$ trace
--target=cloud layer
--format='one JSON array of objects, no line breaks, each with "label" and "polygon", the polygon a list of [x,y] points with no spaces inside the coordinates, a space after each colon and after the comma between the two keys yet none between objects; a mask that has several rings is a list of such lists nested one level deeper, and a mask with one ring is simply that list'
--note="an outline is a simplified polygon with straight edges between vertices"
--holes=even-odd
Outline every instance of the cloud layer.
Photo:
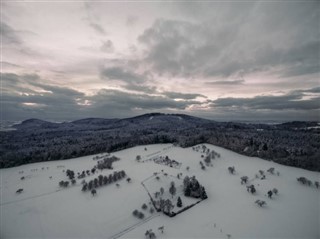
[{"label": "cloud layer", "polygon": [[89,117],[126,117],[152,111],[177,112],[223,120],[249,119],[306,120],[319,120],[320,110],[319,102],[320,44],[320,5],[318,1],[310,2],[240,2],[234,3],[224,2],[157,2],[153,3],[139,2],[130,3],[130,8],[126,4],[113,2],[37,3],[4,3],[2,9],[1,33],[2,45],[1,79],[2,89],[2,118],[11,120],[33,118],[68,120]]}]

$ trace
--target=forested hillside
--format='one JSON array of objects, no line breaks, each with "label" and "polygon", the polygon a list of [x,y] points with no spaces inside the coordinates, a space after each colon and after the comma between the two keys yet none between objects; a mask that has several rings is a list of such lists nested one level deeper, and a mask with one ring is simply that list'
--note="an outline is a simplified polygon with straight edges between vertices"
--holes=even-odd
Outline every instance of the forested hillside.
[{"label": "forested hillside", "polygon": [[315,171],[320,171],[319,159],[320,155],[320,130],[317,122],[293,122],[275,125],[234,123],[230,122],[218,122],[185,115],[152,113],[131,118],[123,119],[102,119],[92,118],[63,123],[53,123],[35,119],[27,120],[18,125],[14,126],[17,130],[4,132],[0,132],[1,136],[0,149],[0,167],[5,168],[35,162],[65,159],[105,152],[111,152],[137,145],[157,143],[175,143],[181,146],[186,147],[201,143],[209,143],[229,149],[248,156],[258,156],[264,159],[271,160],[282,164],[299,167]]}]

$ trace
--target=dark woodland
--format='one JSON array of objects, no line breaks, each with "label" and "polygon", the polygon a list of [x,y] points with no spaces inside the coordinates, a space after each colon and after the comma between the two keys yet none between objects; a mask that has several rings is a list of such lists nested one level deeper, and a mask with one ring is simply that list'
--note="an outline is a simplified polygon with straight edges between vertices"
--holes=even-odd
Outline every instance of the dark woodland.
[{"label": "dark woodland", "polygon": [[29,119],[13,127],[17,130],[0,132],[0,169],[35,162],[66,159],[105,152],[112,152],[138,145],[162,143],[173,143],[182,147],[187,147],[202,143],[208,143],[223,147],[244,155],[261,157],[266,160],[272,160],[281,164],[298,167],[314,171],[320,171],[319,159],[320,155],[320,131],[317,122],[292,122],[272,125],[262,124],[253,124],[229,122],[220,122],[179,114],[169,114],[153,113],[125,119],[110,119],[92,118],[62,123],[53,123],[36,119]]}]

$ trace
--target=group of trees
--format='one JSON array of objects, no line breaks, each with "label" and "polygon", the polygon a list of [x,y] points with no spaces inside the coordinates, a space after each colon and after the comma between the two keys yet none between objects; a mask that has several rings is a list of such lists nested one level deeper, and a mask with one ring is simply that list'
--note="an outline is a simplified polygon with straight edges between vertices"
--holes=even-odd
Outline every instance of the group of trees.
[{"label": "group of trees", "polygon": [[208,151],[206,156],[204,158],[204,162],[205,162],[207,166],[212,165],[212,159],[213,159],[217,158],[215,157],[220,158],[220,154],[216,152],[213,150],[210,151],[208,148],[209,151]]},{"label": "group of trees", "polygon": [[206,168],[202,161],[199,162],[202,170],[205,170]]},{"label": "group of trees", "polygon": [[[304,185],[312,186],[313,185],[312,181],[304,177],[300,177],[296,179],[298,180],[297,181],[303,184]],[[314,184],[316,187],[317,188],[319,188],[319,181],[315,181]]]},{"label": "group of trees", "polygon": [[[160,209],[162,211],[170,214],[171,210],[175,207],[174,206],[170,199],[166,199],[166,200],[161,198],[160,195],[161,197],[164,193],[164,189],[165,188],[161,187],[159,192],[154,192],[155,198],[159,198],[160,196],[160,199],[156,201],[155,202],[156,207]],[[176,192],[176,188],[174,183],[173,181],[170,183],[169,192],[172,195],[172,199]],[[182,206],[182,202],[180,197],[179,197],[181,202],[181,206]]]},{"label": "group of trees", "polygon": [[[193,150],[204,154],[201,155],[201,158],[204,158],[204,162],[206,165],[207,166],[212,166],[212,159],[215,159],[217,157],[219,158],[220,156],[221,155],[213,150],[210,150],[210,149],[205,146],[207,145],[200,145],[192,147]],[[202,161],[200,161],[201,169],[204,170],[205,170],[205,167]]]},{"label": "group of trees", "polygon": [[234,174],[235,172],[235,167],[234,166],[230,167],[232,166],[228,167],[228,170],[230,174]]},{"label": "group of trees", "polygon": [[134,214],[132,215],[140,219],[143,219],[145,216],[143,213],[137,210],[134,210],[132,214]]},{"label": "group of trees", "polygon": [[77,177],[79,179],[85,178],[86,176],[90,176],[90,175],[95,173],[96,169],[97,168],[93,168],[90,170],[84,170],[80,173],[81,172],[76,173],[78,174]]},{"label": "group of trees", "polygon": [[[165,188],[161,187],[159,192],[155,192],[154,194],[155,198],[160,198],[159,200],[155,201],[156,206],[162,211],[170,214],[171,210],[175,207],[170,199],[167,199],[165,200],[160,197],[161,196],[164,194],[164,189]],[[172,197],[175,195],[177,190],[174,182],[173,181],[170,183],[169,192]],[[177,207],[182,207],[182,201],[180,196],[179,196],[176,203]]]},{"label": "group of trees", "polygon": [[165,213],[170,214],[172,209],[174,208],[174,206],[171,200],[169,199],[163,199],[161,198],[159,202],[159,206],[161,211]]},{"label": "group of trees", "polygon": [[[59,186],[62,187],[66,188],[67,187],[68,187],[71,181],[72,186],[73,185],[75,185],[76,184],[75,175],[74,171],[73,171],[69,169],[68,168],[65,172],[67,177],[69,178],[70,182],[68,181],[63,181],[63,180],[59,182]],[[50,178],[52,178],[51,176]]]},{"label": "group of trees", "polygon": [[[146,238],[149,239],[155,239],[156,237],[156,236],[152,229],[150,229],[146,231],[145,234]],[[158,227],[158,229],[160,232],[161,233],[165,232],[164,231],[164,226],[160,226],[162,227]]]},{"label": "group of trees", "polygon": [[246,184],[248,181],[248,176],[243,176],[239,179],[241,179],[241,184]]},{"label": "group of trees", "polygon": [[270,174],[274,174],[275,172],[275,168],[273,167],[270,168],[266,171],[270,173]]},{"label": "group of trees", "polygon": [[[268,191],[267,194],[267,196],[271,199],[274,193],[276,195],[278,194],[278,190],[277,188],[273,188],[273,189]],[[249,192],[252,194],[256,193],[256,189],[254,185],[252,184],[253,185],[246,186],[247,190],[247,192]],[[248,176],[243,176],[239,179],[241,179],[241,184],[247,184],[248,180],[249,180]],[[259,173],[261,177],[261,179],[265,179],[265,175],[263,170],[259,170]],[[259,206],[263,206],[265,203],[264,201],[258,200],[255,203],[259,205]],[[275,169],[273,168],[271,168],[266,171],[270,173],[270,174],[274,174]],[[233,170],[232,167],[229,167],[229,172]]]},{"label": "group of trees", "polygon": [[75,178],[75,174],[74,171],[67,169],[66,172],[66,176],[71,180]]},{"label": "group of trees", "polygon": [[[207,198],[206,190],[205,189],[199,182],[194,175],[193,177],[186,176],[183,181],[183,187],[184,195],[188,197],[201,198],[202,200]],[[159,210],[170,216],[176,215],[175,214],[172,210],[174,207],[174,203],[169,199],[164,199],[161,197],[164,193],[165,191],[163,187],[161,187],[159,193],[158,191],[154,193],[155,198],[160,200],[156,200],[155,199],[154,204],[158,211]],[[177,190],[176,186],[174,182],[175,181],[171,181],[170,186],[168,190],[171,195],[173,199],[176,194]],[[179,196],[175,204],[180,209],[183,205],[181,197]],[[158,173],[154,173],[155,176]]]},{"label": "group of trees", "polygon": [[[69,185],[70,184],[69,181],[63,181],[63,180],[59,182],[59,186],[62,187],[67,188]],[[71,180],[73,181],[71,181],[73,185],[77,182],[73,179]]]},{"label": "group of trees", "polygon": [[97,160],[101,159],[110,155],[109,153],[104,154],[103,152],[101,155],[95,155],[97,156],[93,157],[93,160]]},{"label": "group of trees", "polygon": [[156,237],[155,233],[151,230],[153,229],[150,229],[146,231],[145,234],[146,238],[149,239],[155,239]]},{"label": "group of trees", "polygon": [[[213,150],[211,150],[204,145],[202,145],[202,151],[206,153],[206,156],[202,155],[201,156],[203,159],[204,157],[204,163],[201,160],[200,163],[201,169],[204,170],[207,168],[205,167],[213,166],[212,161],[214,159],[217,157],[221,157],[219,156],[221,155]],[[199,151],[198,147],[193,147],[194,150]],[[205,163],[205,165],[203,164]]]},{"label": "group of trees", "polygon": [[106,169],[113,169],[112,165],[113,163],[114,162],[119,160],[121,159],[115,156],[111,156],[111,157],[104,158],[103,160],[98,161],[97,166],[97,168],[101,170]]},{"label": "group of trees", "polygon": [[202,144],[202,145],[193,146],[192,149],[197,152],[204,153],[209,153],[210,149],[207,148],[206,145]]},{"label": "group of trees", "polygon": [[[148,208],[147,204],[144,203],[141,207],[143,210],[147,210]],[[154,212],[154,208],[152,207],[151,206],[149,210],[150,214],[153,214]]]},{"label": "group of trees", "polygon": [[[258,173],[255,174],[255,178],[258,179],[260,178],[262,180],[266,179],[266,175],[264,170],[259,170]],[[267,170],[266,171],[271,174],[273,175],[277,174],[275,175],[280,176],[280,172],[279,171],[275,171],[275,169],[276,168],[272,167]]]},{"label": "group of trees", "polygon": [[277,188],[273,188],[273,189],[268,191],[267,194],[270,199],[272,198],[273,194],[277,195],[278,193],[278,189]]},{"label": "group of trees", "polygon": [[258,206],[262,207],[268,204],[264,201],[262,200],[256,200],[255,202]]},{"label": "group of trees", "polygon": [[112,174],[110,174],[107,176],[100,175],[92,180],[91,179],[88,183],[84,181],[83,183],[82,190],[83,191],[85,192],[89,190],[90,191],[93,189],[106,185],[108,185],[122,179],[122,178],[126,177],[126,174],[124,170],[120,171],[116,171]]},{"label": "group of trees", "polygon": [[155,158],[154,161],[155,163],[165,165],[171,167],[178,168],[182,165],[178,161],[171,159],[167,156],[164,157],[160,156],[159,158]]},{"label": "group of trees", "polygon": [[254,185],[250,185],[248,186],[247,187],[247,192],[251,192],[249,193],[253,194],[257,191],[256,190]]},{"label": "group of trees", "polygon": [[184,191],[184,195],[188,197],[191,197],[205,199],[207,198],[207,195],[205,189],[198,181],[195,176],[192,177],[186,176],[183,181]]},{"label": "group of trees", "polygon": [[[144,213],[139,211],[140,210],[134,210],[132,214],[134,215],[132,216],[138,217],[136,218],[143,219],[145,217]],[[142,210],[146,211],[148,208],[147,204],[144,203],[141,207]],[[154,212],[154,208],[152,207],[150,207],[149,212],[151,214],[155,213]]]},{"label": "group of trees", "polygon": [[261,181],[262,180],[266,178],[265,172],[263,170],[259,170],[260,176]]},{"label": "group of trees", "polygon": [[85,175],[90,176],[91,174],[95,174],[96,170],[95,166],[94,168],[93,168],[90,170],[82,171],[81,175],[79,172],[78,174],[78,178],[80,178],[78,179],[83,178],[87,176]]},{"label": "group of trees", "polygon": [[[159,198],[158,197],[163,195],[164,193],[164,189],[165,188],[161,187],[159,193],[158,191],[154,193],[155,198]],[[155,177],[158,178],[158,177],[159,176]],[[158,181],[160,179],[159,177]]]}]

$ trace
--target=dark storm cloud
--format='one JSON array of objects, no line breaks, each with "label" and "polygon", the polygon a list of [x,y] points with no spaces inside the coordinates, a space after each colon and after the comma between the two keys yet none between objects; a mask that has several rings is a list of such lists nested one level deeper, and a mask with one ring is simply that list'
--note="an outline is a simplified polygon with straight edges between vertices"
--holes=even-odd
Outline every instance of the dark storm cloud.
[{"label": "dark storm cloud", "polygon": [[312,88],[307,90],[300,90],[303,92],[318,93],[320,93],[320,87],[314,87],[316,88]]},{"label": "dark storm cloud", "polygon": [[110,80],[116,80],[124,83],[126,84],[122,87],[128,90],[137,91],[147,93],[155,93],[156,91],[156,87],[148,85],[148,81],[149,81],[147,73],[143,74],[138,74],[134,72],[131,70],[120,67],[112,67],[108,68],[105,68],[101,70],[100,74],[104,79],[106,78]]},{"label": "dark storm cloud", "polygon": [[0,62],[1,66],[6,67],[8,67],[21,68],[22,66],[8,62],[2,61]]},{"label": "dark storm cloud", "polygon": [[44,81],[43,80],[39,75],[35,74],[25,74],[27,75],[22,75],[22,80],[26,82],[32,86],[38,87],[45,91],[47,91],[51,94],[58,97],[62,96],[66,96],[70,98],[81,97],[82,97],[85,95],[81,92],[77,91],[70,88],[57,86],[58,85],[50,85],[42,83]]},{"label": "dark storm cloud", "polygon": [[12,73],[0,73],[1,80],[2,92],[18,92],[31,93],[35,93],[35,91],[27,87],[26,86],[27,83],[24,79],[23,81],[23,76],[20,76],[16,74]]},{"label": "dark storm cloud", "polygon": [[101,75],[104,77],[106,77],[111,80],[118,80],[130,83],[140,83],[144,82],[144,80],[142,76],[135,73],[129,70],[124,69],[120,67],[111,67],[109,68],[105,68],[101,70]]},{"label": "dark storm cloud", "polygon": [[[135,109],[144,110],[157,110],[168,109],[183,110],[192,105],[202,104],[201,102],[193,100],[181,100],[177,101],[163,95],[151,95],[143,93],[132,93],[116,90],[103,89],[91,96],[87,96],[83,93],[67,87],[63,87],[43,84],[43,80],[40,76],[35,74],[29,75],[21,75],[5,73],[1,76],[4,81],[2,98],[3,114],[5,118],[11,118],[20,119],[21,116],[29,118],[64,119],[73,119],[81,117],[88,117],[93,115],[102,117],[111,116],[129,116]],[[15,88],[15,91],[10,90]]]},{"label": "dark storm cloud", "polygon": [[241,70],[244,66],[244,62],[230,56],[226,57],[224,55],[228,47],[233,43],[236,36],[236,29],[221,29],[215,32],[210,25],[203,23],[192,23],[184,21],[177,21],[160,19],[155,22],[152,27],[146,30],[139,38],[140,42],[147,46],[147,52],[145,60],[147,64],[150,63],[154,70],[159,73],[169,74],[175,76],[189,77],[190,76],[203,76],[207,77],[214,76],[228,76]]},{"label": "dark storm cloud", "polygon": [[[84,94],[78,91],[69,88],[43,84],[41,77],[35,74],[30,74],[20,75],[9,73],[1,73],[2,82],[2,86],[5,93],[3,96],[3,101],[9,101],[22,103],[24,102],[49,105],[53,105],[59,103],[57,106],[61,106],[60,102],[61,103],[67,104],[74,103],[77,98],[84,97]],[[15,91],[11,90],[15,89]]]},{"label": "dark storm cloud", "polygon": [[[298,45],[288,49],[275,49],[269,46],[258,50],[255,55],[255,65],[260,68],[268,68],[274,66],[281,66],[285,68],[283,71],[282,76],[286,77],[295,76],[305,75],[320,72],[320,41],[318,40]],[[253,60],[252,62],[248,62],[245,64],[254,64]],[[246,65],[244,68],[248,68]]]},{"label": "dark storm cloud", "polygon": [[[2,58],[5,59],[4,57],[9,52],[12,54],[17,54],[20,56],[21,54],[27,56],[36,57],[40,57],[41,55],[36,50],[32,49],[24,39],[27,36],[35,36],[36,34],[30,31],[23,31],[14,29],[13,27],[2,21],[0,23],[0,34],[2,46],[1,45],[1,50]],[[11,66],[16,65],[11,63]]]},{"label": "dark storm cloud", "polygon": [[10,26],[4,22],[0,22],[0,33],[2,41],[2,44],[15,44],[19,45],[22,44],[22,40],[19,35],[18,35],[16,30],[15,30]]},{"label": "dark storm cloud", "polygon": [[41,118],[46,119],[65,119],[74,118],[79,114],[79,110],[83,107],[77,104],[77,100],[86,97],[83,93],[77,91],[69,88],[43,84],[43,79],[35,74],[18,75],[16,74],[4,73],[1,75],[3,84],[2,99],[2,113],[4,118],[9,119]]},{"label": "dark storm cloud", "polygon": [[156,93],[157,91],[156,87],[152,86],[150,86],[139,84],[127,84],[124,86],[122,86],[126,89],[132,91],[142,92],[152,94],[152,93]]},{"label": "dark storm cloud", "polygon": [[[157,73],[186,77],[192,76],[213,77],[219,76],[228,77],[235,74],[267,71],[271,72],[275,71],[279,76],[284,77],[298,76],[320,72],[319,57],[319,36],[319,4],[315,2],[308,4],[295,3],[289,4],[269,4],[265,3],[249,4],[243,3],[234,5],[214,3],[190,3],[186,4],[182,3],[184,12],[196,19],[195,21],[188,21],[159,19],[139,37],[139,41],[146,47],[145,63],[150,64]],[[281,69],[277,72],[274,68]]]},{"label": "dark storm cloud", "polygon": [[204,98],[208,98],[207,97],[201,94],[182,93],[178,92],[163,92],[162,94],[172,99],[180,99],[189,100],[194,99],[198,97]]},{"label": "dark storm cloud", "polygon": [[116,90],[111,90],[103,89],[98,92],[98,94],[89,99],[97,103],[97,105],[104,105],[106,101],[109,105],[113,105],[113,107],[118,107],[122,109],[131,109],[135,108],[148,109],[152,110],[153,109],[184,109],[193,104],[201,104],[197,101],[181,100],[183,101],[176,101],[167,97],[161,96],[156,96],[145,94],[134,94]]},{"label": "dark storm cloud", "polygon": [[[44,106],[53,109],[61,109],[61,114],[64,114],[74,110],[74,107],[78,107],[76,104],[76,97],[67,95],[66,94],[62,94],[60,90],[58,88],[57,91],[51,92],[46,92],[27,94],[16,94],[4,93],[2,97],[3,102],[5,107],[6,102],[7,103],[13,103],[17,104],[30,103],[37,105]],[[65,109],[68,111],[63,112],[63,109]]]},{"label": "dark storm cloud", "polygon": [[[232,44],[236,35],[232,33],[232,29],[221,37],[214,37],[214,33],[211,33],[212,29],[208,26],[204,24],[195,25],[190,23],[166,20],[158,20],[151,28],[147,30],[140,36],[139,40],[148,46],[146,61],[151,63],[155,70],[173,75],[188,76],[197,74],[205,77],[218,76],[223,76],[227,77],[238,72],[257,72],[267,70],[273,67],[278,66],[286,67],[281,75],[292,76],[303,75],[318,72],[320,71],[319,58],[320,44],[319,40],[307,42],[287,49],[276,49],[267,44],[257,47],[253,52],[251,56],[235,56],[231,53],[227,57],[225,53]],[[220,42],[219,38],[224,38]],[[211,39],[215,39],[214,43]],[[215,61],[219,58],[219,62]]]},{"label": "dark storm cloud", "polygon": [[310,99],[303,99],[304,92],[310,92],[310,89],[305,91],[294,91],[284,95],[278,96],[258,96],[251,98],[235,98],[231,97],[225,98],[220,98],[211,102],[213,102],[212,106],[213,108],[217,107],[232,108],[230,107],[242,108],[246,108],[260,110],[286,110],[290,109],[299,110],[315,110],[320,109],[320,96],[314,97]]},{"label": "dark storm cloud", "polygon": [[174,75],[188,75],[197,69],[203,58],[199,58],[198,61],[193,61],[196,56],[196,52],[194,39],[190,33],[193,32],[193,36],[201,34],[196,26],[187,22],[168,20],[157,20],[152,27],[148,29],[139,37],[139,41],[147,46],[147,54],[145,60],[146,62],[151,64],[154,70],[158,72],[168,73]]},{"label": "dark storm cloud", "polygon": [[9,85],[16,85],[19,81],[19,75],[12,73],[4,73],[0,72],[1,77],[2,81],[2,84],[4,84],[4,86]]}]

